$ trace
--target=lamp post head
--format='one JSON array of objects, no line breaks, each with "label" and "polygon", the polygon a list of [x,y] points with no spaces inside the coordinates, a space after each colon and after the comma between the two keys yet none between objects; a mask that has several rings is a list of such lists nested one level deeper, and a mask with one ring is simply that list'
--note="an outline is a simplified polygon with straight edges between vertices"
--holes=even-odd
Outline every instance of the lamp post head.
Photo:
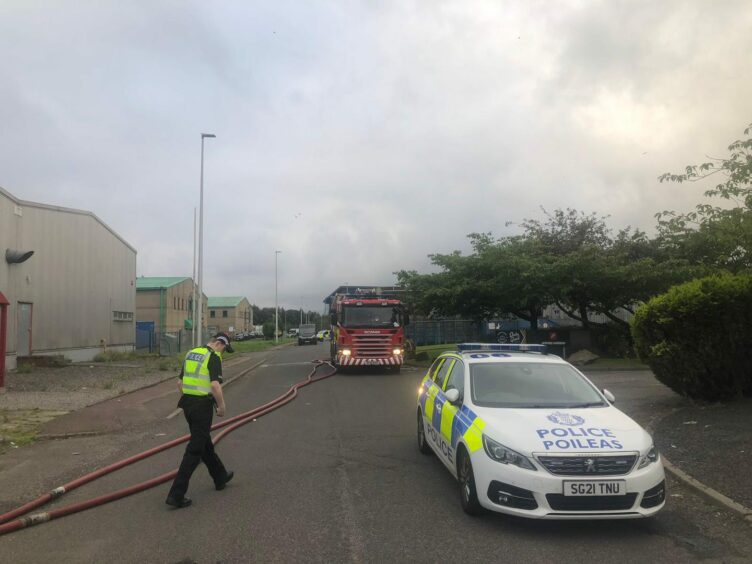
[{"label": "lamp post head", "polygon": [[207,138],[216,138],[216,134],[202,133],[201,134],[202,139]]}]

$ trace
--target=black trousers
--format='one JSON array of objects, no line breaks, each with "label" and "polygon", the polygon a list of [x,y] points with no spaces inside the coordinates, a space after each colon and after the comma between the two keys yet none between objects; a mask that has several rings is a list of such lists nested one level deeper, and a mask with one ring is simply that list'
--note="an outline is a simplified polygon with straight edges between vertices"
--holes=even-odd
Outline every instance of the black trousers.
[{"label": "black trousers", "polygon": [[203,461],[216,485],[221,485],[226,480],[227,472],[222,462],[216,453],[211,438],[210,431],[213,417],[214,405],[211,397],[197,397],[183,396],[179,405],[184,410],[184,414],[189,426],[191,436],[187,446],[177,474],[174,480],[168,496],[177,499],[182,499],[187,491],[190,479],[199,462]]}]

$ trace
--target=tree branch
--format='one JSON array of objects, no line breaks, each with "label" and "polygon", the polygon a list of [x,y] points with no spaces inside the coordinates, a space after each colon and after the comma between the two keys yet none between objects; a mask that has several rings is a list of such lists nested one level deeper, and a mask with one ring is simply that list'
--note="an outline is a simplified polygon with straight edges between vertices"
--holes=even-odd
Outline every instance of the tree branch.
[{"label": "tree branch", "polygon": [[616,323],[626,327],[629,327],[629,322],[623,320],[614,315],[612,312],[603,311],[602,313],[608,318]]},{"label": "tree branch", "polygon": [[583,321],[581,317],[577,315],[574,311],[571,311],[564,307],[561,303],[557,301],[555,303],[565,314],[574,319],[580,322],[582,322]]}]

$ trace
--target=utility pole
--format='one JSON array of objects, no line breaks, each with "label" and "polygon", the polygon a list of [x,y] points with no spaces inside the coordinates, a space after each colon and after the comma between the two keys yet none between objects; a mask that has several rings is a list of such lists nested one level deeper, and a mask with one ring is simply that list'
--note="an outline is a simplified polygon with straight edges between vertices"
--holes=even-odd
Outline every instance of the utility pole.
[{"label": "utility pole", "polygon": [[[204,142],[205,138],[216,138],[215,134],[201,133],[201,165],[200,188],[199,217],[198,248],[198,290],[199,300],[202,301],[203,291],[203,215],[204,171]],[[201,303],[198,308],[198,328],[199,342],[203,337],[202,332],[203,318],[203,310]]]},{"label": "utility pole", "polygon": [[279,343],[278,342],[278,262],[277,258],[281,251],[275,250],[275,335],[274,333],[275,344]]},{"label": "utility pole", "polygon": [[193,348],[200,346],[197,342],[196,333],[196,290],[197,286],[196,275],[196,248],[197,226],[197,210],[194,206],[193,251],[192,287],[192,302],[191,311],[192,333],[192,344]]}]

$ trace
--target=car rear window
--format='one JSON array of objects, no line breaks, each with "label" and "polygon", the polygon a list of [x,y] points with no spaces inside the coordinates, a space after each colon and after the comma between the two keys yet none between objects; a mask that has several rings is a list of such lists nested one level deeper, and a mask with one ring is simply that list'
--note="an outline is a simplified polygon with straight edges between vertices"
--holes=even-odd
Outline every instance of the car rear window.
[{"label": "car rear window", "polygon": [[524,362],[525,363],[501,362],[499,363],[482,363],[472,364],[470,368],[472,401],[476,405],[483,407],[547,408],[604,407],[608,405],[592,385],[570,366],[563,364]]}]

